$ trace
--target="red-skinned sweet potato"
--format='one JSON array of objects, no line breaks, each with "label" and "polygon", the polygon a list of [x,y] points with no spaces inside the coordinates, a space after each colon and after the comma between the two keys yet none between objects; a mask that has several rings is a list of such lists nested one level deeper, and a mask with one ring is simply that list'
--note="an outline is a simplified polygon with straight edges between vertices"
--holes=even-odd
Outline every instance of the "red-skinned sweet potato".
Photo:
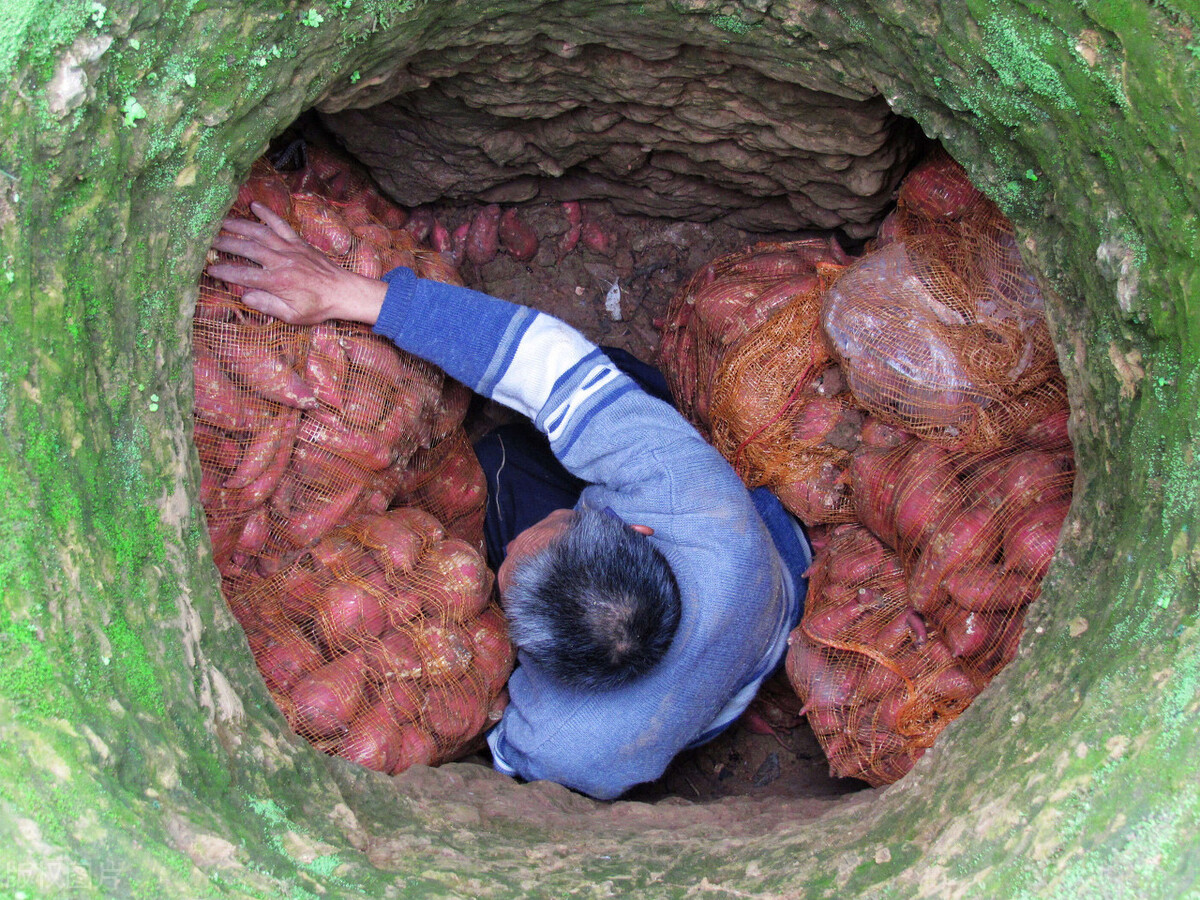
[{"label": "red-skinned sweet potato", "polygon": [[298,681],[288,692],[293,706],[295,731],[305,736],[327,737],[346,733],[351,722],[365,704],[365,679],[366,665],[359,652],[348,652]]},{"label": "red-skinned sweet potato", "polygon": [[397,761],[391,770],[392,775],[398,774],[416,765],[431,765],[439,758],[440,752],[436,740],[423,728],[415,724],[402,726],[398,731],[396,741],[398,749]]},{"label": "red-skinned sweet potato", "polygon": [[330,583],[319,596],[314,599],[312,617],[317,636],[322,645],[334,651],[339,651],[360,645],[366,635],[380,635],[389,624],[382,605],[374,590],[366,583],[354,580],[340,581]]},{"label": "red-skinned sweet potato", "polygon": [[582,209],[579,201],[566,201],[561,204],[563,212],[567,222],[567,230],[560,239],[557,250],[560,258],[575,249],[580,238],[582,227]]},{"label": "red-skinned sweet potato", "polygon": [[471,637],[474,654],[472,668],[480,676],[485,693],[489,696],[495,696],[505,683],[512,671],[515,659],[515,650],[508,636],[507,622],[497,606],[489,606],[475,620],[465,623]]},{"label": "red-skinned sweet potato", "polygon": [[1070,505],[1070,498],[1037,505],[1020,514],[1010,525],[1003,539],[1004,563],[1007,568],[1015,569],[1039,580],[1045,575],[1057,546],[1060,533]]},{"label": "red-skinned sweet potato", "polygon": [[415,582],[437,587],[426,596],[424,608],[429,615],[461,622],[472,618],[482,612],[488,603],[494,578],[480,553],[464,541],[450,538],[432,547],[421,557],[420,564],[413,576]]},{"label": "red-skinned sweet potato", "polygon": [[902,548],[920,547],[960,511],[965,501],[965,495],[948,454],[944,449],[927,443],[919,442],[912,445],[903,467],[896,476],[895,511],[896,534]]},{"label": "red-skinned sweet potato", "polygon": [[945,587],[953,601],[965,610],[983,612],[997,612],[1013,610],[1024,606],[1035,598],[1041,586],[1037,580],[1015,570],[1005,571],[997,564],[981,564],[968,568],[961,569],[947,575],[944,580]]},{"label": "red-skinned sweet potato", "polygon": [[499,243],[517,261],[529,261],[536,255],[538,248],[538,239],[536,231],[522,219],[515,208],[510,208],[503,213],[499,223]]},{"label": "red-skinned sweet potato", "polygon": [[319,250],[331,256],[342,256],[350,251],[353,239],[349,226],[328,200],[318,194],[301,192],[292,194],[292,203],[297,225],[297,230],[304,239]]},{"label": "red-skinned sweet potato", "polygon": [[365,641],[361,650],[369,677],[377,683],[396,682],[414,682],[425,674],[419,646],[409,627],[395,627],[387,630],[375,640]]},{"label": "red-skinned sweet potato", "polygon": [[338,752],[341,757],[377,771],[390,772],[397,761],[399,753],[397,734],[400,726],[384,701],[378,701],[359,714],[352,722]]},{"label": "red-skinned sweet potato", "polygon": [[326,665],[326,661],[314,644],[294,624],[276,621],[257,631],[248,631],[247,636],[256,663],[269,687],[277,691],[285,692],[305,677]]},{"label": "red-skinned sweet potato", "polygon": [[353,521],[354,528],[364,547],[369,548],[390,578],[412,571],[415,567],[428,539],[426,527],[408,513],[393,509],[380,515],[363,516]]},{"label": "red-skinned sweet potato", "polygon": [[499,242],[499,225],[502,213],[498,204],[489,204],[475,213],[471,220],[467,237],[465,253],[467,259],[479,267],[492,261],[498,252]]},{"label": "red-skinned sweet potato", "polygon": [[449,753],[464,741],[476,735],[482,727],[486,717],[486,698],[475,693],[466,680],[431,687],[427,694],[427,702],[422,713],[423,722],[438,740],[440,746]]}]

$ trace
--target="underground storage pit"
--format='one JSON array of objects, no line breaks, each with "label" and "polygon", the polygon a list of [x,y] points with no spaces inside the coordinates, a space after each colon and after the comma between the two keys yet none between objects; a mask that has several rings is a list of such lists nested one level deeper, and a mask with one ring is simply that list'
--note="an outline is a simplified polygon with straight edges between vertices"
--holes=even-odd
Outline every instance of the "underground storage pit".
[{"label": "underground storage pit", "polygon": [[[1178,895],[1195,882],[1196,688],[1193,417],[1196,395],[1194,293],[1196,125],[1186,114],[1197,82],[1191,18],[1168,5],[1122,4],[1119,10],[994,4],[973,14],[932,4],[730,4],[357,6],[299,8],[93,5],[84,11],[25,8],[0,55],[6,70],[1,259],[7,296],[3,334],[4,522],[3,719],[4,886],[12,893],[111,896],[575,896],[712,894],[717,896]],[[306,109],[396,70],[420,52],[440,52],[453,69],[455,48],[515,44],[539,35],[568,45],[618,47],[649,59],[668,42],[805,73],[834,89],[866,90],[943,142],[1017,225],[1028,262],[1041,278],[1071,401],[1079,473],[1074,510],[1019,657],[897,787],[833,805],[815,820],[784,799],[596,804],[549,785],[515,786],[481,767],[448,766],[393,780],[329,761],[286,733],[217,590],[196,495],[198,472],[189,444],[191,354],[186,335],[203,255],[234,190],[268,140]]]}]

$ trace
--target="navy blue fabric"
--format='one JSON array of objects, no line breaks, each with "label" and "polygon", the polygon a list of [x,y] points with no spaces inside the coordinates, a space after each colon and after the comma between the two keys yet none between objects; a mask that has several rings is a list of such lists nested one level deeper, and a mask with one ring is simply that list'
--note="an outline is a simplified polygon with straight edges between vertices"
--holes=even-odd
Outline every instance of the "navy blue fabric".
[{"label": "navy blue fabric", "polygon": [[[520,422],[500,426],[482,437],[474,447],[487,479],[488,503],[485,521],[485,538],[489,563],[495,570],[505,558],[507,544],[525,529],[540,521],[556,509],[575,508],[586,482],[570,474],[552,453],[548,439],[530,423]],[[795,520],[767,488],[761,487],[750,492],[751,499],[771,534],[778,552],[799,586],[804,584],[803,574],[808,564],[808,555],[795,532]],[[602,347],[602,351],[647,393],[665,402],[672,403],[669,387],[661,371],[620,348]],[[798,589],[802,614],[804,592]]]}]

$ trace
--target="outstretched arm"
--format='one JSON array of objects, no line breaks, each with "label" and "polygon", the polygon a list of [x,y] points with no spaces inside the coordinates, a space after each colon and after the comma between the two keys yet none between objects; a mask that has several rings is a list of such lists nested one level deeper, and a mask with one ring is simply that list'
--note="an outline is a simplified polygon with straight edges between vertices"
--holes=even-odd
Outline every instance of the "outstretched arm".
[{"label": "outstretched arm", "polygon": [[339,319],[375,324],[387,290],[386,283],[358,275],[338,266],[304,240],[279,216],[261,204],[253,203],[250,208],[263,224],[240,218],[227,218],[223,223],[224,232],[213,241],[213,248],[256,262],[258,267],[226,262],[208,265],[207,272],[213,277],[248,288],[242,300],[247,306],[291,324],[316,324],[329,319]]}]

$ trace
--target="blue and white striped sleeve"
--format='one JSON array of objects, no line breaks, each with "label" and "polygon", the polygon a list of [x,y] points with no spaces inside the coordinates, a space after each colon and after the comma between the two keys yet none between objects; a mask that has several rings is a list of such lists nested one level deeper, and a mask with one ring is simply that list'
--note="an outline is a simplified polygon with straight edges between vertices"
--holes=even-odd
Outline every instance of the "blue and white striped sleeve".
[{"label": "blue and white striped sleeve", "polygon": [[551,316],[473,290],[419,278],[408,268],[400,267],[383,276],[389,287],[374,331],[391,339],[397,346],[435,364],[476,391],[537,420],[558,381],[598,348],[574,328]]}]

